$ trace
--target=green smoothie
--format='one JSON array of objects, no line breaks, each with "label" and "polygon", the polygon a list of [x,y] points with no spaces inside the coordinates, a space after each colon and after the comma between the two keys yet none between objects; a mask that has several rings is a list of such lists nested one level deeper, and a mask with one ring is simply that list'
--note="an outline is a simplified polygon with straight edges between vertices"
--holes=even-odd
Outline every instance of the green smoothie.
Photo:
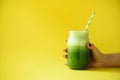
[{"label": "green smoothie", "polygon": [[70,31],[69,33],[69,37],[67,42],[68,48],[68,64],[69,68],[74,69],[86,69],[88,67],[89,61],[89,49],[87,47],[87,43],[89,43],[88,35],[88,31]]},{"label": "green smoothie", "polygon": [[87,24],[84,30],[82,31],[70,31],[69,33],[69,37],[67,42],[68,48],[68,64],[69,68],[74,69],[87,69],[89,62],[89,49],[87,47],[88,42],[89,44],[88,33],[88,28],[95,14],[94,15],[94,11],[90,17],[90,19],[89,19]]}]

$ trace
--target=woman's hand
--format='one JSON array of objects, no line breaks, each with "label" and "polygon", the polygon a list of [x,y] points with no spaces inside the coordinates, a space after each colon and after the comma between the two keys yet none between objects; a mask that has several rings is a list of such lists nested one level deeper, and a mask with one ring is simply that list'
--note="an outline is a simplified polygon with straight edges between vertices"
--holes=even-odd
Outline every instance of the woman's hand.
[{"label": "woman's hand", "polygon": [[[103,63],[104,59],[104,54],[101,54],[103,53],[99,51],[95,46],[95,45],[89,43],[88,45],[87,43],[87,46],[90,51],[90,58],[89,67],[104,67]],[[64,49],[65,55],[64,53],[64,58],[66,58],[67,60],[68,55],[67,54],[68,50],[66,49]]]}]

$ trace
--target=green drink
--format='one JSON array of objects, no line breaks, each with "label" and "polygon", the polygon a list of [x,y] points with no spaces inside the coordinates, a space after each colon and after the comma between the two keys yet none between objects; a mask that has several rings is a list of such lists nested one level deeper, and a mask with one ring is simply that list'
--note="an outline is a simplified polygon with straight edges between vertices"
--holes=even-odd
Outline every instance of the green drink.
[{"label": "green drink", "polygon": [[68,48],[68,64],[69,68],[74,69],[86,69],[88,67],[89,61],[89,49],[87,47],[88,42],[89,44],[88,33],[88,28],[95,14],[93,12],[92,15],[90,17],[90,19],[89,19],[87,24],[84,30],[82,31],[70,31],[69,33],[69,37],[67,42]]},{"label": "green drink", "polygon": [[67,42],[68,48],[68,64],[69,68],[74,69],[86,69],[88,67],[89,61],[89,49],[87,47],[87,43],[89,43],[88,35],[88,31],[70,31],[69,33],[69,37]]}]

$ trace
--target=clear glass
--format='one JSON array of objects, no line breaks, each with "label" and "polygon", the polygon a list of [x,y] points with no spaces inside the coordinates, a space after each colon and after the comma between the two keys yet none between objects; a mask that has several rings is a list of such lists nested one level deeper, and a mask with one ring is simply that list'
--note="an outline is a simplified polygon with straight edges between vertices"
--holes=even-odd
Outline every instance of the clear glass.
[{"label": "clear glass", "polygon": [[87,43],[89,43],[88,35],[88,31],[70,31],[69,33],[69,37],[67,42],[68,48],[68,64],[69,68],[74,69],[86,69],[88,67],[89,61],[89,49],[87,47]]}]

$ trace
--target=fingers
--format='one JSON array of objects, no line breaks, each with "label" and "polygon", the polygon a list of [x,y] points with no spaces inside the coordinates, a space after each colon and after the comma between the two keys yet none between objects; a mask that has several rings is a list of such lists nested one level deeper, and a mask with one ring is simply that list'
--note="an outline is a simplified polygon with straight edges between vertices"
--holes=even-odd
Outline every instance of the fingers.
[{"label": "fingers", "polygon": [[66,54],[62,56],[67,59],[68,57],[68,55]]},{"label": "fingers", "polygon": [[66,47],[63,51],[67,54],[64,54],[63,57],[67,59],[68,58],[67,51],[68,53],[68,49]]},{"label": "fingers", "polygon": [[[68,54],[67,53],[68,53],[68,49],[66,48],[62,50],[66,53],[63,55],[63,57],[67,59],[68,58]],[[68,66],[67,62],[65,65],[66,66]],[[67,43],[67,40],[66,41]]]},{"label": "fingers", "polygon": [[65,65],[66,66],[68,66],[67,62]]},{"label": "fingers", "polygon": [[66,48],[62,50],[66,53],[68,52],[68,49]]},{"label": "fingers", "polygon": [[63,51],[66,53],[62,56],[67,59],[68,58],[67,51],[68,53],[68,49],[66,47]]}]

